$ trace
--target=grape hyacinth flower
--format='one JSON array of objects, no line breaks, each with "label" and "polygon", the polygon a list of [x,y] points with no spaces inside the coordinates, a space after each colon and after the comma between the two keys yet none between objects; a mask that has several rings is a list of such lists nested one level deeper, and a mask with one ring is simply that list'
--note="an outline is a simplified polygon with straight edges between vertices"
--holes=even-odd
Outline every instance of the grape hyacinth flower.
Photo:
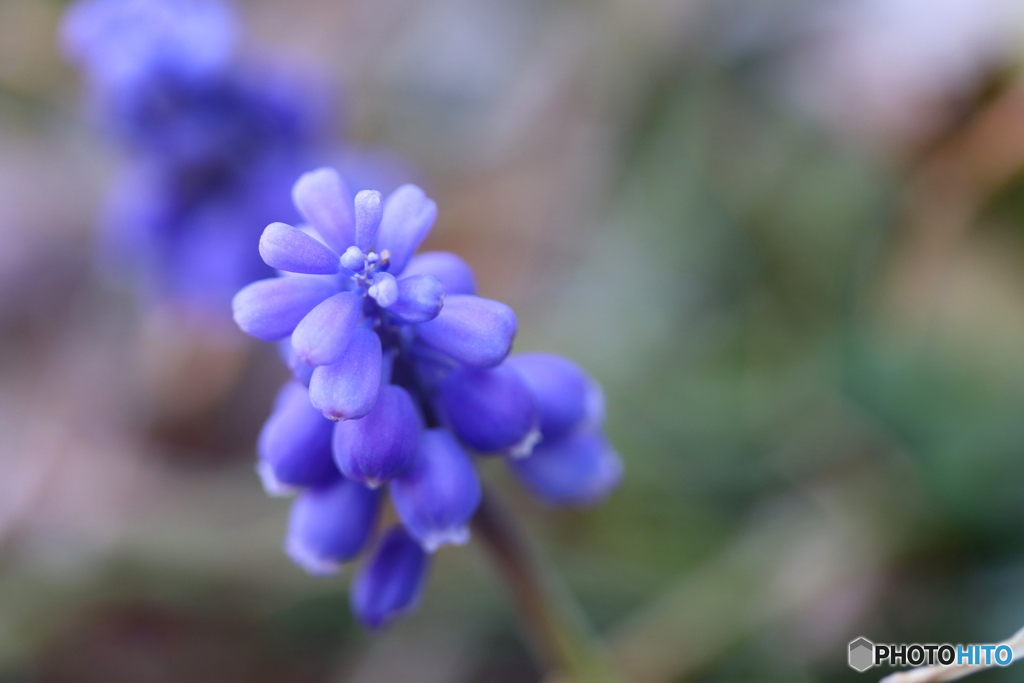
[{"label": "grape hyacinth flower", "polygon": [[373,190],[353,195],[334,169],[322,168],[302,175],[293,187],[294,204],[308,225],[269,224],[259,241],[259,254],[281,275],[251,283],[237,293],[232,304],[235,321],[247,334],[277,343],[295,378],[283,387],[260,437],[258,470],[269,494],[297,491],[284,548],[293,560],[312,574],[328,573],[354,558],[370,540],[385,484],[401,525],[385,534],[351,584],[351,605],[365,627],[376,630],[414,607],[426,578],[430,555],[443,545],[462,545],[470,539],[469,523],[481,502],[482,491],[473,456],[502,456],[525,488],[546,504],[587,505],[599,502],[617,486],[622,474],[621,460],[602,431],[604,411],[601,388],[576,363],[547,353],[509,355],[518,326],[514,312],[505,304],[477,296],[474,272],[458,255],[445,252],[415,253],[435,222],[438,207],[418,186],[404,185],[385,198]]},{"label": "grape hyacinth flower", "polygon": [[184,309],[219,317],[237,288],[271,272],[250,247],[260,228],[275,217],[293,216],[287,190],[320,143],[322,113],[319,98],[297,86],[297,76],[237,59],[238,23],[230,5],[220,0],[77,0],[68,7],[61,24],[60,39],[64,55],[84,72],[88,107],[99,125],[122,148],[125,158],[110,190],[100,221],[99,257],[104,270],[120,278],[127,273],[147,298],[184,304]]}]

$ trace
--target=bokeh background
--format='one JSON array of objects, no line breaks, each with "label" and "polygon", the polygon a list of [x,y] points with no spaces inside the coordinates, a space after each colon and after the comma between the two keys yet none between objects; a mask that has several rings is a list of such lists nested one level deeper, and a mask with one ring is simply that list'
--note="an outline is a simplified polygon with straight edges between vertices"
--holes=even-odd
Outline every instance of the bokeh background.
[{"label": "bokeh background", "polygon": [[[309,74],[335,106],[326,124],[336,142],[382,150],[438,201],[441,216],[427,246],[461,252],[477,270],[483,295],[510,303],[520,316],[519,350],[545,349],[576,358],[605,385],[610,432],[627,465],[625,485],[603,506],[593,511],[549,511],[520,494],[495,466],[485,473],[511,500],[631,681],[872,681],[846,667],[846,643],[861,634],[877,642],[995,642],[1024,625],[1024,28],[1020,0],[250,0],[238,3],[244,46]],[[122,153],[87,117],[80,74],[61,60],[55,34],[65,3],[54,0],[0,1],[0,682],[523,682],[540,680],[493,569],[476,546],[441,551],[420,612],[379,637],[361,633],[347,610],[346,577],[317,581],[290,565],[279,549],[288,505],[265,497],[252,470],[256,435],[285,372],[270,349],[229,328],[197,322],[166,302],[145,301],[96,266],[96,219]],[[978,683],[1020,680],[1013,668],[977,675]]]}]

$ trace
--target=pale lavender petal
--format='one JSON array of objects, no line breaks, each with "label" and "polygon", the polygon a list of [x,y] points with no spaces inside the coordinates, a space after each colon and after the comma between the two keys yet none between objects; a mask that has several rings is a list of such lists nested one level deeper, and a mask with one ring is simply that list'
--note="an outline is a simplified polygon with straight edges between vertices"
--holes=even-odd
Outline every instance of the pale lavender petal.
[{"label": "pale lavender petal", "polygon": [[356,194],[354,202],[355,214],[355,245],[367,253],[373,246],[376,241],[383,211],[383,199],[381,193],[373,190],[363,190]]},{"label": "pale lavender petal", "polygon": [[330,168],[321,168],[302,175],[293,187],[292,197],[296,207],[302,215],[317,231],[327,244],[339,255],[355,242],[352,196],[345,182],[335,170]]},{"label": "pale lavender petal", "polygon": [[445,295],[445,288],[436,277],[429,275],[415,275],[403,278],[397,282],[397,298],[387,309],[404,323],[422,323],[436,318],[442,309]]},{"label": "pale lavender petal", "polygon": [[265,263],[278,270],[296,273],[331,275],[339,272],[339,258],[335,253],[315,239],[301,230],[283,223],[272,223],[264,230],[259,242],[259,252]]},{"label": "pale lavender petal", "polygon": [[390,252],[391,272],[400,274],[435,222],[437,214],[437,205],[426,196],[422,189],[414,185],[403,185],[390,194],[384,204],[377,242],[378,251],[386,250]]},{"label": "pale lavender petal", "polygon": [[451,295],[446,297],[443,308],[436,318],[417,326],[417,331],[422,340],[431,346],[446,353],[456,360],[475,367],[487,367],[499,364],[510,351],[517,328],[516,316],[511,308],[499,302],[470,295]]},{"label": "pale lavender petal", "polygon": [[337,285],[322,277],[303,275],[294,275],[257,281],[246,286],[236,294],[232,302],[234,319],[243,331],[265,341],[275,341],[291,334],[299,322],[317,305],[337,292]]},{"label": "pale lavender petal", "polygon": [[362,315],[362,298],[351,292],[340,292],[320,303],[298,323],[292,335],[292,345],[300,359],[305,363],[314,367],[334,364],[340,360]]},{"label": "pale lavender petal", "polygon": [[403,277],[414,275],[431,275],[437,278],[443,285],[447,294],[476,294],[477,285],[474,272],[467,262],[454,253],[442,251],[421,252],[412,257],[402,274]]}]

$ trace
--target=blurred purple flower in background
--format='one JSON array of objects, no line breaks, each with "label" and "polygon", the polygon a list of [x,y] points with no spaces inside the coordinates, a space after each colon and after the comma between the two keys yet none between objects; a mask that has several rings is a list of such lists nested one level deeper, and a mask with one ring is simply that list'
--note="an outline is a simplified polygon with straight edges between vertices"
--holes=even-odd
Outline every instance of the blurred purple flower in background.
[{"label": "blurred purple flower in background", "polygon": [[101,227],[101,258],[112,274],[133,273],[148,296],[178,300],[194,310],[206,310],[219,317],[236,288],[269,272],[250,249],[255,227],[291,214],[287,191],[298,170],[304,167],[320,138],[319,105],[312,93],[295,86],[296,78],[234,61],[237,27],[231,6],[214,0],[81,0],[67,9],[61,29],[61,43],[67,57],[82,69],[86,77],[88,102],[99,123],[128,153],[110,194]]},{"label": "blurred purple flower in background", "polygon": [[258,245],[265,263],[286,273],[245,286],[233,299],[234,319],[244,331],[266,341],[279,341],[296,380],[284,386],[260,438],[258,469],[270,494],[303,488],[294,505],[285,548],[294,561],[314,574],[328,573],[358,554],[376,523],[379,499],[373,492],[386,482],[403,528],[390,532],[352,585],[352,607],[365,627],[378,628],[414,605],[428,565],[422,552],[469,541],[468,524],[481,500],[481,485],[467,450],[507,457],[514,473],[536,497],[553,504],[596,504],[616,487],[623,471],[619,457],[602,433],[603,403],[601,388],[572,361],[546,354],[524,354],[507,359],[517,328],[516,316],[506,304],[476,296],[473,270],[456,254],[435,251],[414,255],[436,220],[437,207],[418,186],[404,184],[384,199],[379,192],[361,191],[353,198],[343,178],[333,169],[323,168],[300,176],[293,190],[295,205],[310,225],[269,224]]}]

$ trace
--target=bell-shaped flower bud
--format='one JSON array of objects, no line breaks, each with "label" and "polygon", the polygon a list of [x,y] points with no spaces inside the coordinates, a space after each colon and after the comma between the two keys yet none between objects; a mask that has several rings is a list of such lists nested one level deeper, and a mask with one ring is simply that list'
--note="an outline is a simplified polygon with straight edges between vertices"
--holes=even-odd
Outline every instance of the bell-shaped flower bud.
[{"label": "bell-shaped flower bud", "polygon": [[392,273],[401,274],[409,260],[433,226],[437,215],[437,205],[426,196],[422,189],[414,185],[408,184],[400,187],[390,194],[384,203],[377,241],[378,252],[387,249],[390,253],[390,269]]},{"label": "bell-shaped flower bud", "polygon": [[366,543],[378,517],[380,494],[356,482],[340,478],[329,486],[305,489],[294,501],[291,511],[284,545],[285,551],[292,560],[312,575],[325,575],[336,573],[342,564],[356,557]]},{"label": "bell-shaped flower bud", "polygon": [[429,558],[419,544],[409,536],[401,526],[394,526],[385,535],[370,560],[359,569],[350,586],[350,603],[355,617],[368,630],[382,629],[396,619],[414,610],[417,605],[429,571]]},{"label": "bell-shaped flower bud", "polygon": [[535,443],[538,414],[534,399],[526,384],[517,372],[504,364],[493,368],[482,369],[463,366],[452,371],[440,386],[439,401],[442,413],[460,438],[471,447],[486,452],[513,450],[518,446],[526,449],[526,455]]},{"label": "bell-shaped flower bud", "polygon": [[317,367],[312,373],[309,389],[311,404],[330,420],[356,420],[368,414],[377,400],[381,385],[383,358],[380,337],[372,331],[363,327],[356,327],[340,361],[331,365]]},{"label": "bell-shaped flower bud", "polygon": [[339,257],[327,247],[303,231],[284,223],[271,223],[262,233],[259,243],[259,253],[266,264],[278,270],[296,273],[332,275],[339,272]]},{"label": "bell-shaped flower bud", "polygon": [[574,430],[599,427],[604,417],[604,406],[603,393],[599,385],[575,363],[567,358],[547,353],[526,353],[513,355],[505,363],[520,374],[536,400],[540,413],[540,427],[544,439],[549,441],[556,440]]},{"label": "bell-shaped flower bud", "polygon": [[436,318],[442,308],[445,295],[445,288],[437,278],[430,275],[415,275],[404,277],[397,282],[397,300],[387,309],[404,323],[422,323]]},{"label": "bell-shaped flower bud", "polygon": [[296,275],[266,279],[254,282],[241,289],[234,297],[232,303],[234,320],[244,332],[265,341],[275,341],[290,335],[300,321],[316,306],[322,301],[337,293],[338,289],[336,284],[323,277],[307,275]]},{"label": "bell-shaped flower bud", "polygon": [[376,241],[383,211],[383,198],[380,192],[369,190],[363,190],[356,194],[354,202],[355,214],[355,243],[362,251],[367,252],[371,249]]},{"label": "bell-shaped flower bud", "polygon": [[476,367],[490,367],[498,364],[506,357],[511,348],[517,329],[517,319],[511,308],[499,302],[470,295],[448,295],[442,309],[436,318],[416,326],[421,339],[431,346],[446,353],[457,361]]},{"label": "bell-shaped flower bud", "polygon": [[297,324],[292,335],[292,345],[301,360],[307,364],[314,367],[334,364],[340,360],[362,316],[362,298],[351,292],[340,292],[321,302]]},{"label": "bell-shaped flower bud", "polygon": [[604,434],[597,430],[589,432],[577,432],[555,442],[543,441],[529,457],[509,461],[511,467],[523,485],[534,495],[541,500],[553,505],[584,506],[598,503],[614,490],[621,480],[623,472],[621,459]]},{"label": "bell-shaped flower bud", "polygon": [[450,432],[441,428],[422,431],[415,461],[407,473],[391,481],[389,488],[392,501],[398,514],[409,533],[430,553],[442,545],[449,544],[461,545],[467,542],[470,536],[468,525],[481,500],[481,486],[471,459]]},{"label": "bell-shaped flower bud", "polygon": [[292,188],[293,202],[300,213],[317,231],[327,244],[338,254],[344,253],[355,241],[352,200],[352,196],[346,184],[336,170],[329,168],[321,168],[301,175]]},{"label": "bell-shaped flower bud", "polygon": [[382,387],[372,410],[360,419],[340,422],[335,427],[333,438],[333,451],[336,464],[345,476],[374,488],[406,472],[415,458],[420,428],[420,420],[410,396],[403,388],[389,384]]},{"label": "bell-shaped flower bud", "polygon": [[280,495],[295,487],[313,487],[326,485],[341,477],[332,457],[331,442],[334,423],[327,419],[310,404],[307,388],[292,380],[283,386],[275,401],[274,409],[261,430],[257,447],[259,458],[258,470],[269,495]]},{"label": "bell-shaped flower bud", "polygon": [[400,274],[404,277],[415,275],[432,275],[440,281],[449,295],[458,294],[476,294],[477,285],[474,272],[467,262],[454,253],[442,251],[421,252],[412,257],[405,270]]},{"label": "bell-shaped flower bud", "polygon": [[367,294],[377,302],[377,304],[384,308],[390,307],[398,300],[399,292],[397,281],[390,273],[383,272],[379,272],[374,274],[371,286],[368,289]]}]

